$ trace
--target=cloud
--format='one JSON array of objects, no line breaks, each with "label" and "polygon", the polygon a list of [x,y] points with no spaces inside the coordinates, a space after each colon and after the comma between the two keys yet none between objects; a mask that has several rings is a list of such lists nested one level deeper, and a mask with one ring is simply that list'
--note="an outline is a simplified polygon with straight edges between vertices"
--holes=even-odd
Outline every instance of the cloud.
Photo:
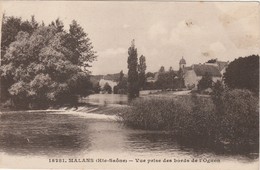
[{"label": "cloud", "polygon": [[152,40],[156,39],[160,37],[162,37],[166,35],[167,35],[168,31],[166,27],[163,23],[159,23],[152,25],[149,30],[148,33],[149,38]]}]

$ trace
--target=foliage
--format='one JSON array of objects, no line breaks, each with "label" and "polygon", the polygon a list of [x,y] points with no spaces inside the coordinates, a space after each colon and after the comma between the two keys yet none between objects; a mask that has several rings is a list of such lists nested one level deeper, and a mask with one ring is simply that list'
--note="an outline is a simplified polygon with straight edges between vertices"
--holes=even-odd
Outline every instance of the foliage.
[{"label": "foliage", "polygon": [[155,82],[157,89],[163,89],[161,90],[169,89],[173,89],[177,88],[177,83],[178,83],[176,79],[175,79],[177,75],[176,75],[172,69],[168,69],[170,70],[166,72],[162,70],[165,70],[163,69],[162,68],[164,68],[165,67],[161,67],[161,68],[159,71],[158,80]]},{"label": "foliage", "polygon": [[211,88],[212,86],[213,81],[212,80],[212,76],[208,73],[206,71],[206,74],[202,76],[201,80],[199,80],[198,85],[198,90],[200,91],[204,90],[208,88]]},{"label": "foliage", "polygon": [[[174,130],[178,135],[190,137],[197,136],[210,135],[215,127],[209,127],[215,125],[215,120],[212,116],[214,113],[214,107],[212,102],[207,98],[199,98],[196,102],[196,106],[191,97],[181,97],[177,100],[172,98],[159,98],[153,98],[137,99],[133,101],[128,109],[121,115],[125,123],[130,126],[137,128],[157,130]],[[212,130],[208,133],[209,128]]]},{"label": "foliage", "polygon": [[[21,18],[12,17],[5,16],[5,14],[3,14],[2,24],[1,41],[1,59],[5,55],[6,51],[11,43],[16,40],[16,35],[17,37],[18,32],[23,31],[28,33],[29,34],[30,34],[37,28],[38,24],[34,19],[34,16],[32,16],[31,21],[22,21]],[[1,76],[1,85],[0,83],[1,91],[1,101],[3,102],[7,100],[10,96],[8,92],[8,89],[13,82],[12,78],[7,76],[5,77]],[[2,59],[1,61],[1,65],[5,65],[6,64],[4,60]]]},{"label": "foliage", "polygon": [[126,94],[127,92],[127,79],[128,78],[124,77],[124,74],[122,70],[120,73],[119,81],[118,86],[117,84],[118,89],[117,93],[120,94]]},{"label": "foliage", "polygon": [[146,74],[146,78],[150,77],[154,78],[155,74],[151,72],[147,72]]},{"label": "foliage", "polygon": [[99,82],[92,84],[92,88],[95,93],[100,93],[101,89],[101,85],[100,87]]},{"label": "foliage", "polygon": [[103,91],[108,92],[106,93],[111,94],[112,93],[112,89],[110,85],[107,83],[106,82],[103,88]]},{"label": "foliage", "polygon": [[[193,95],[174,98],[161,97],[143,98],[134,100],[126,110],[123,110],[121,116],[124,123],[128,126],[141,129],[158,130],[168,130],[174,132],[174,134],[181,138],[185,138],[191,140],[199,139],[218,144],[228,143],[237,148],[242,149],[238,146],[248,146],[252,144],[258,144],[259,115],[258,106],[258,99],[252,95],[251,91],[245,90],[233,90],[229,91],[222,91],[219,100],[222,100],[223,106],[222,110],[218,109],[216,104],[212,99],[212,98]],[[220,110],[223,113],[219,113]]]},{"label": "foliage", "polygon": [[213,91],[211,96],[214,104],[215,104],[217,110],[217,114],[222,114],[224,112],[223,109],[223,102],[222,97],[223,93],[225,90],[225,88],[221,81],[218,80],[217,82],[213,83],[212,89]]},{"label": "foliage", "polygon": [[158,72],[160,74],[161,74],[165,73],[165,69],[164,66],[161,66]]},{"label": "foliage", "polygon": [[130,99],[134,98],[139,96],[139,92],[138,75],[138,69],[137,71],[138,64],[137,49],[136,49],[134,44],[134,40],[133,39],[131,47],[129,47],[128,52],[128,71],[128,95]]},{"label": "foliage", "polygon": [[180,68],[178,71],[177,76],[178,76],[177,81],[177,87],[180,88],[184,88],[185,87],[184,78],[184,73],[183,69]]},{"label": "foliage", "polygon": [[259,124],[259,106],[257,97],[254,97],[252,93],[248,90],[234,89],[236,90],[225,91],[222,96],[223,104],[223,113],[221,119],[221,139],[222,139],[233,144],[241,145],[250,143],[254,143],[258,142],[259,136],[258,138]]},{"label": "foliage", "polygon": [[257,55],[253,55],[243,58],[241,57],[232,61],[226,69],[226,71],[224,74],[224,81],[226,85],[230,88],[234,89],[235,88],[244,89],[248,89],[254,92],[258,95],[259,89],[259,56]]},{"label": "foliage", "polygon": [[207,63],[216,63],[217,61],[217,59],[211,59],[206,62]]},{"label": "foliage", "polygon": [[[89,79],[89,73],[81,68],[86,68],[85,63],[91,63],[95,57],[90,43],[87,43],[89,40],[84,33],[82,28],[73,21],[73,25],[70,25],[70,30],[75,30],[68,33],[59,27],[53,25],[36,27],[37,24],[32,24],[35,30],[31,33],[20,31],[17,35],[15,41],[10,44],[4,56],[2,56],[1,76],[6,79],[11,79],[11,82],[8,88],[8,92],[16,108],[26,108],[29,106],[39,108],[44,108],[51,104],[75,103],[77,100],[77,96],[84,96],[89,94],[92,86]],[[78,43],[73,45],[75,49],[68,48],[68,44],[72,44],[71,39],[67,37],[73,37]],[[33,20],[33,23],[37,22]]]},{"label": "foliage", "polygon": [[145,56],[141,55],[139,59],[138,70],[139,76],[138,74],[139,86],[142,90],[143,89],[145,85],[146,79],[145,73],[146,69],[146,60]]}]

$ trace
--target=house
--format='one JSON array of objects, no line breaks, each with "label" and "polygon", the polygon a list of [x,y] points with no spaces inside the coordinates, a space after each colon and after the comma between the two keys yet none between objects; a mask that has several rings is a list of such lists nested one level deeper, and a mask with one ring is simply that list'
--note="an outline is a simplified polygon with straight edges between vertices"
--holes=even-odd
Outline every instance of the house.
[{"label": "house", "polygon": [[198,64],[194,64],[188,67],[186,67],[186,62],[183,56],[179,63],[180,70],[182,71],[182,75],[184,80],[184,85],[188,88],[197,88],[198,83],[204,75],[208,74],[212,76],[213,83],[214,82],[221,81],[226,68],[228,64],[228,62],[224,62],[215,60],[215,62],[210,63]]}]

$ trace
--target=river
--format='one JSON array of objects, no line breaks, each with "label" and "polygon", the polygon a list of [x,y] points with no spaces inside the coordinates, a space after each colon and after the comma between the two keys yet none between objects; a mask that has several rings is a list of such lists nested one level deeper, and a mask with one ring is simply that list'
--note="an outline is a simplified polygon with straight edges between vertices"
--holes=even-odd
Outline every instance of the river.
[{"label": "river", "polygon": [[[205,148],[199,148],[182,145],[173,137],[165,132],[148,131],[131,129],[124,126],[116,120],[116,116],[110,115],[100,115],[88,113],[71,111],[20,111],[18,112],[9,112],[0,114],[0,168],[8,167],[9,168],[58,168],[100,168],[109,167],[113,169],[138,169],[142,167],[153,169],[185,169],[231,169],[252,169],[257,168],[259,159],[252,153],[245,155],[238,155],[221,153],[217,153]],[[103,99],[98,100],[102,95],[92,96],[86,100],[93,103],[108,104],[121,104],[126,102],[126,96],[112,95],[110,99],[108,95],[103,95]],[[103,162],[111,158],[113,160],[119,159],[128,161],[127,163]],[[67,163],[49,163],[50,159],[55,159],[60,158]],[[81,162],[69,162],[69,159],[80,159]],[[82,162],[83,159],[93,160],[95,162]],[[191,160],[200,160],[203,162],[192,163]],[[141,159],[146,162],[139,162]],[[179,162],[181,161],[191,161],[189,162]]]}]

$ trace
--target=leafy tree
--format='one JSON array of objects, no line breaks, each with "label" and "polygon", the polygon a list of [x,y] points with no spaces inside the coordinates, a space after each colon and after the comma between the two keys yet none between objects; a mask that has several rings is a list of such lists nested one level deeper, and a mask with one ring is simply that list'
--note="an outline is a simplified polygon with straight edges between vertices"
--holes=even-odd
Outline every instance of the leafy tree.
[{"label": "leafy tree", "polygon": [[151,77],[155,78],[153,77],[155,76],[154,73],[150,72],[149,72],[146,73],[146,78]]},{"label": "leafy tree", "polygon": [[49,25],[55,27],[57,32],[61,32],[64,31],[64,25],[62,21],[58,18],[58,19],[55,20],[55,23],[53,20],[52,23]]},{"label": "leafy tree", "polygon": [[117,85],[113,87],[113,94],[118,94],[118,85]]},{"label": "leafy tree", "polygon": [[112,89],[110,85],[107,83],[106,83],[103,88],[103,91],[108,92],[106,93],[111,94],[112,93]]},{"label": "leafy tree", "polygon": [[114,91],[115,94],[126,94],[127,90],[127,79],[128,78],[124,77],[124,75],[123,71],[120,71],[119,76],[118,82],[117,86],[113,87],[115,88]]},{"label": "leafy tree", "polygon": [[173,69],[171,65],[169,68],[169,72],[173,72]]},{"label": "leafy tree", "polygon": [[172,70],[171,72],[169,71],[162,73],[158,75],[158,81],[157,79],[156,84],[157,88],[165,90],[166,89],[173,89],[175,86],[176,82],[174,81],[176,76],[174,72]]},{"label": "leafy tree", "polygon": [[129,47],[128,52],[128,85],[128,95],[130,99],[134,98],[139,96],[139,91],[138,76],[138,72],[137,70],[138,64],[137,49],[135,47],[134,41],[133,39],[131,47]]},{"label": "leafy tree", "polygon": [[206,62],[207,63],[216,63],[217,59],[211,59]]},{"label": "leafy tree", "polygon": [[70,50],[71,54],[70,55],[70,61],[74,64],[78,65],[79,66],[86,71],[88,71],[87,68],[92,66],[89,64],[94,61],[96,58],[95,52],[88,36],[88,34],[86,34],[81,26],[74,20],[73,19],[72,24],[70,24],[69,32],[70,33],[65,36],[65,40],[63,43],[63,44],[66,48]]},{"label": "leafy tree", "polygon": [[[10,16],[12,17],[5,16],[5,14],[3,14],[1,38],[1,65],[5,65],[6,64],[4,59],[3,59],[6,52],[6,51],[11,43],[15,41],[19,31],[28,32],[26,33],[32,34],[32,33],[37,27],[37,22],[35,21],[33,15],[31,21],[32,22],[26,21],[22,21],[21,18],[14,17]],[[8,76],[3,77],[2,75],[1,77],[1,85],[0,83],[1,91],[1,100],[2,102],[6,100],[10,97],[8,92],[8,88],[10,87],[13,82],[12,78]]]},{"label": "leafy tree", "polygon": [[[78,96],[84,96],[90,94],[91,85],[88,72],[82,70],[82,65],[76,62],[74,63],[71,55],[73,52],[65,46],[67,38],[71,35],[65,31],[57,31],[59,27],[51,26],[44,26],[36,27],[35,23],[35,29],[32,34],[20,31],[16,37],[16,41],[12,42],[7,50],[5,55],[2,58],[3,63],[1,66],[1,76],[12,80],[10,85],[8,88],[8,92],[15,106],[19,108],[26,108],[29,106],[39,108],[46,107],[51,104],[62,104],[67,103],[76,104]],[[81,44],[80,48],[84,48],[84,44]],[[91,59],[86,61],[89,62],[94,61]],[[78,42],[82,39],[79,37]],[[89,53],[93,53],[93,51],[89,51]]]},{"label": "leafy tree", "polygon": [[[221,132],[220,140],[229,142],[234,145],[242,146],[246,144],[259,143],[259,99],[253,95],[253,93],[246,89],[232,89],[224,92],[222,97],[223,103],[223,113],[222,118],[220,122],[221,124],[220,128]],[[238,149],[241,150],[241,147]]]},{"label": "leafy tree", "polygon": [[178,71],[177,76],[178,76],[177,80],[178,88],[182,88],[185,87],[184,78],[184,73],[183,69],[180,68]]},{"label": "leafy tree", "polygon": [[101,85],[100,87],[99,82],[95,83],[94,83],[92,87],[95,93],[99,93],[101,90]]},{"label": "leafy tree", "polygon": [[2,25],[1,44],[1,56],[4,56],[6,50],[9,46],[11,43],[15,41],[19,31],[21,31],[26,32],[30,34],[36,29],[37,29],[38,23],[35,21],[34,16],[32,16],[31,21],[22,21],[21,18],[19,18],[11,16],[9,17],[4,14],[3,15]]},{"label": "leafy tree", "polygon": [[162,67],[160,68],[158,73],[161,74],[165,73],[165,70],[164,66],[160,66]]},{"label": "leafy tree", "polygon": [[139,73],[139,86],[142,90],[144,88],[146,80],[145,74],[146,68],[146,60],[145,56],[141,55],[139,59],[138,71]]},{"label": "leafy tree", "polygon": [[208,88],[211,88],[212,86],[213,80],[212,82],[212,77],[207,71],[204,76],[203,75],[201,80],[199,80],[198,85],[198,90],[200,91],[204,90]]},{"label": "leafy tree", "polygon": [[224,74],[224,81],[226,85],[230,88],[235,89],[233,88],[243,89],[247,89],[252,91],[258,94],[259,90],[259,56],[257,55],[253,55],[243,58],[241,57],[231,62],[226,69],[226,71]]},{"label": "leafy tree", "polygon": [[177,84],[176,79],[175,80],[176,76],[177,76],[172,67],[170,67],[168,73],[168,79],[169,87],[167,88],[172,88],[172,89],[176,88]]},{"label": "leafy tree", "polygon": [[122,81],[124,77],[124,74],[122,69],[119,74],[119,78],[118,81],[119,83],[122,82]]},{"label": "leafy tree", "polygon": [[225,90],[224,86],[221,81],[218,80],[217,82],[213,83],[213,87],[212,88],[213,92],[211,97],[214,104],[215,104],[217,112],[219,115],[223,114],[223,103],[222,96]]}]

